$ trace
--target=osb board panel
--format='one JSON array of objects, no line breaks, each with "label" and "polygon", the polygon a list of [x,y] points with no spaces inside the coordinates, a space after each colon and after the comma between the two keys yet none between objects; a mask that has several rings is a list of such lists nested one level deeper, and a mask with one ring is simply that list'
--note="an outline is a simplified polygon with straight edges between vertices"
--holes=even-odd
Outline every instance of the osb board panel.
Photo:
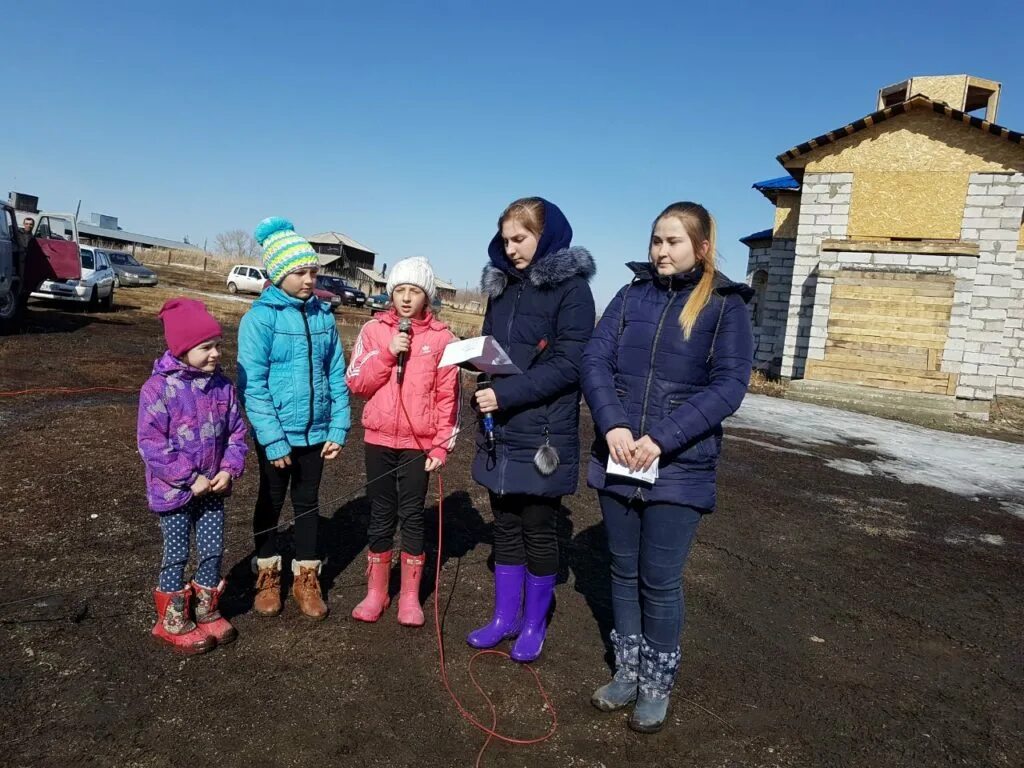
[{"label": "osb board panel", "polygon": [[922,270],[908,271],[899,271],[876,269],[857,269],[848,267],[838,270],[839,278],[844,281],[869,279],[888,282],[901,281],[907,282],[936,280],[943,281],[949,280],[950,274],[942,272]]},{"label": "osb board panel", "polygon": [[917,94],[923,95],[934,101],[941,101],[956,109],[963,110],[966,96],[967,84],[967,75],[955,75],[953,76],[928,76],[912,77],[910,97]]},{"label": "osb board panel", "polygon": [[962,172],[910,171],[885,171],[863,170],[854,174],[848,230],[850,237],[900,237],[957,240],[960,236],[970,174]]},{"label": "osb board panel", "polygon": [[918,363],[907,363],[907,367],[919,367],[923,369],[928,366],[929,354],[933,348],[888,343],[841,340],[830,337],[826,343],[826,356],[836,355],[841,356],[859,356],[865,359],[918,359]]},{"label": "osb board panel", "polygon": [[891,363],[868,362],[864,359],[854,364],[829,358],[824,360],[814,360],[814,366],[838,371],[854,369],[858,372],[892,376],[894,378],[919,378],[925,380],[947,382],[949,374],[937,371],[923,370],[914,367],[900,365],[898,361]]},{"label": "osb board panel", "polygon": [[829,328],[828,335],[836,340],[861,341],[872,343],[890,343],[895,342],[934,348],[945,344],[946,336],[944,331],[934,333],[893,330],[889,328],[868,329],[841,327],[843,328]]},{"label": "osb board panel", "polygon": [[901,273],[883,272],[881,278],[868,271],[859,272],[846,270],[839,272],[834,282],[834,288],[843,289],[857,287],[869,288],[882,294],[889,292],[921,291],[921,295],[928,295],[922,292],[937,290],[952,293],[954,279],[951,274],[925,273],[916,274],[911,272]]},{"label": "osb board panel", "polygon": [[1024,147],[1009,142],[930,111],[915,110],[870,127],[787,162],[786,168],[805,167],[808,172],[844,172],[879,171],[995,172],[1024,171]]},{"label": "osb board panel", "polygon": [[954,385],[950,374],[940,371],[942,352],[947,341],[954,287],[952,276],[930,272],[867,271],[845,269],[837,272],[833,282],[824,359],[809,361],[804,375],[809,379],[848,383],[887,389],[940,394],[947,394]]},{"label": "osb board panel", "polygon": [[788,193],[780,193],[777,197],[773,233],[774,237],[795,239],[797,235],[799,216],[800,192],[790,192]]},{"label": "osb board panel", "polygon": [[941,286],[931,287],[890,286],[876,288],[871,286],[859,285],[837,285],[833,287],[832,298],[851,299],[861,299],[871,301],[901,301],[908,297],[912,297],[921,304],[944,304],[948,302],[952,294],[951,290],[947,293],[946,288]]},{"label": "osb board panel", "polygon": [[899,315],[872,316],[859,312],[833,312],[829,315],[829,327],[833,327],[833,320],[835,328],[891,328],[895,330],[912,330],[918,328],[925,328],[948,329],[949,324],[948,319],[938,319],[934,317],[916,317],[905,314]]},{"label": "osb board panel", "polygon": [[920,370],[938,370],[938,368],[930,364],[929,349],[907,347],[914,352],[903,354],[873,352],[869,354],[864,352],[849,351],[841,347],[829,347],[826,351],[825,360],[849,368],[853,368],[867,360],[882,364],[888,363],[895,366]]},{"label": "osb board panel", "polygon": [[837,370],[818,365],[818,361],[808,360],[805,372],[805,379],[853,384],[878,388],[933,394],[947,394],[950,386],[949,374],[944,374],[942,378],[936,379],[910,375],[893,375],[868,371],[848,370]]},{"label": "osb board panel", "polygon": [[922,304],[915,302],[911,305],[903,302],[891,302],[855,299],[833,299],[830,306],[830,314],[845,314],[852,313],[862,316],[866,314],[873,316],[881,316],[893,318],[918,318],[939,321],[947,320],[950,315],[949,304]]}]

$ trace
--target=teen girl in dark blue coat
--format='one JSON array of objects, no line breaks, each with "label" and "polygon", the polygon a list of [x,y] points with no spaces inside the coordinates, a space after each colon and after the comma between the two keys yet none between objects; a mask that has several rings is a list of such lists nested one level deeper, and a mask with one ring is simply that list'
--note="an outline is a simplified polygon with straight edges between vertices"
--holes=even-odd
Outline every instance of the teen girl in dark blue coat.
[{"label": "teen girl in dark blue coat", "polygon": [[523,373],[495,378],[492,388],[477,391],[476,407],[494,418],[493,442],[480,430],[472,478],[488,489],[494,518],[495,607],[491,622],[468,635],[467,642],[475,648],[491,648],[506,638],[517,637],[509,655],[519,662],[533,661],[541,654],[558,566],[556,519],[562,496],[576,492],[579,470],[580,367],[584,348],[594,329],[595,309],[589,281],[595,272],[593,260],[586,249],[571,246],[572,229],[558,206],[540,198],[526,198],[512,203],[499,218],[498,231],[488,246],[489,263],[483,271],[482,288],[489,298],[482,332],[493,336]]},{"label": "teen girl in dark blue coat", "polygon": [[[582,386],[595,423],[596,439],[587,483],[597,490],[611,550],[614,627],[611,638],[616,660],[615,678],[592,696],[594,705],[608,712],[637,701],[629,725],[642,733],[659,730],[667,715],[668,701],[680,661],[679,640],[684,619],[681,576],[701,515],[714,510],[716,471],[722,440],[722,421],[738,409],[747,390],[752,364],[752,330],[747,304],[753,293],[749,286],[733,283],[715,271],[715,223],[704,207],[694,203],[675,203],[654,221],[647,263],[629,263],[634,279],[620,290],[603,315],[584,354]],[[616,463],[638,470],[658,465],[658,478],[651,484],[605,471],[610,455]]]}]

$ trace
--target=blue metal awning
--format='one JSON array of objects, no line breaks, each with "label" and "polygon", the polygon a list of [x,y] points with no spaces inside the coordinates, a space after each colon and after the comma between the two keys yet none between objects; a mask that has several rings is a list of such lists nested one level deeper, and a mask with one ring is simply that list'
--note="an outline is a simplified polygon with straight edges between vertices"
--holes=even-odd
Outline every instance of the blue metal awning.
[{"label": "blue metal awning", "polygon": [[781,190],[796,190],[800,188],[800,182],[790,175],[784,176],[757,182],[752,185],[753,188],[763,192],[770,190],[778,191]]}]

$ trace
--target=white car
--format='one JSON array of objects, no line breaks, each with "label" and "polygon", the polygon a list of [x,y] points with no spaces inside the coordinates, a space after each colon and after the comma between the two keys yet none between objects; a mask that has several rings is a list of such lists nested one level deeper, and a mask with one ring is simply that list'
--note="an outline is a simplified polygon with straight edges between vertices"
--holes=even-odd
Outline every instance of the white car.
[{"label": "white car", "polygon": [[31,293],[31,297],[43,299],[59,299],[87,303],[92,307],[108,311],[113,307],[115,275],[106,255],[101,252],[96,252],[92,248],[81,246],[79,250],[81,263],[81,278],[77,280],[44,280],[35,291]]},{"label": "white car", "polygon": [[235,265],[229,273],[226,282],[228,291],[233,294],[239,292],[261,294],[268,279],[267,275],[261,268],[245,265]]}]

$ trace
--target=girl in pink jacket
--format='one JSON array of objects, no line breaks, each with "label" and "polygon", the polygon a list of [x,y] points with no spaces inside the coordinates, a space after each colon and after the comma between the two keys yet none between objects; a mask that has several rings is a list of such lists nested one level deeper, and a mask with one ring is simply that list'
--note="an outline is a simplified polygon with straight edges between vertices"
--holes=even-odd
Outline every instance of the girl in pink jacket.
[{"label": "girl in pink jacket", "polygon": [[433,315],[429,308],[435,296],[435,278],[428,260],[416,256],[396,263],[386,282],[393,308],[365,324],[360,331],[345,378],[352,393],[369,399],[361,413],[365,436],[366,469],[370,506],[367,597],[354,608],[352,616],[359,621],[376,622],[390,603],[388,591],[396,520],[401,522],[401,583],[397,618],[400,625],[422,627],[425,618],[418,597],[424,562],[424,505],[430,474],[444,464],[458,434],[461,397],[459,367],[437,368],[445,346],[455,338],[447,326]]}]

